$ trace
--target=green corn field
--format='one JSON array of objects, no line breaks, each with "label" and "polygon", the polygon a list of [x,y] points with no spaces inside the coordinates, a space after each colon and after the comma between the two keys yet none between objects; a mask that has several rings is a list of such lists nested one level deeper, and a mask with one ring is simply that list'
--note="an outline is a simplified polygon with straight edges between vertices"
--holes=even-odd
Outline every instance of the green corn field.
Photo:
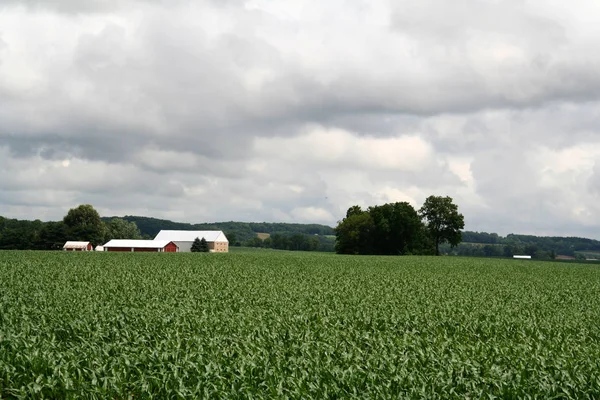
[{"label": "green corn field", "polygon": [[600,267],[595,265],[447,257],[362,257],[275,252],[219,254],[182,253],[174,254],[27,252],[0,252],[0,399],[43,398],[53,399],[286,398],[294,399],[363,398],[600,398]]}]

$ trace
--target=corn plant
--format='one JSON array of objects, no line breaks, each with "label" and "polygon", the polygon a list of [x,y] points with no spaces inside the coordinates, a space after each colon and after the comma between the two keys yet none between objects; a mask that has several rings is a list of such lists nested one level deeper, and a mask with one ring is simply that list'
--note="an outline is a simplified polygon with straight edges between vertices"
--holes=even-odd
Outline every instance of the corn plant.
[{"label": "corn plant", "polygon": [[69,253],[55,252],[0,252],[0,399],[65,399],[292,398],[600,398],[600,269],[595,265],[559,264],[526,261],[437,257],[363,257],[277,252],[214,254]]}]

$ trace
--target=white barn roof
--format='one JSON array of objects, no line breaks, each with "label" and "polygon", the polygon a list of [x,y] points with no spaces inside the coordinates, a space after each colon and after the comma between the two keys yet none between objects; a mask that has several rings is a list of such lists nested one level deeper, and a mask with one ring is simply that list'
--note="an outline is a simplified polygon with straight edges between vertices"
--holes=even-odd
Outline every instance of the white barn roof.
[{"label": "white barn roof", "polygon": [[64,244],[63,249],[86,249],[90,243],[91,242],[77,241],[68,241]]},{"label": "white barn roof", "polygon": [[154,240],[164,240],[176,242],[193,242],[197,238],[201,239],[204,238],[208,242],[228,242],[228,240],[222,231],[195,231],[173,230],[161,230],[156,236]]},{"label": "white barn roof", "polygon": [[118,239],[113,239],[102,246],[105,248],[109,247],[116,248],[163,248],[172,241],[170,240],[140,240]]}]

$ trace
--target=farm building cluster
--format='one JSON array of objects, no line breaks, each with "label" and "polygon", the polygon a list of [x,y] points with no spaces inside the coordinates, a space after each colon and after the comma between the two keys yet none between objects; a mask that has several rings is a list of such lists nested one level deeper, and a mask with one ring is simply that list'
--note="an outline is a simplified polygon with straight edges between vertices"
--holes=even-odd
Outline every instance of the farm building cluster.
[{"label": "farm building cluster", "polygon": [[[113,252],[191,252],[192,245],[196,239],[204,239],[207,243],[210,252],[226,253],[229,249],[229,243],[227,238],[222,231],[192,231],[170,230],[161,230],[153,240],[113,239],[101,246],[96,246],[96,251]],[[69,241],[62,247],[66,251],[92,251],[93,249],[91,242],[77,242]]]}]

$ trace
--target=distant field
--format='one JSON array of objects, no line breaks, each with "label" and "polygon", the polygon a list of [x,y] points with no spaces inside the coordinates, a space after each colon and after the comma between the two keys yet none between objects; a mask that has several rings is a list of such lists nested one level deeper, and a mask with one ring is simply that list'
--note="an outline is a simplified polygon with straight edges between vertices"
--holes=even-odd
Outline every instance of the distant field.
[{"label": "distant field", "polygon": [[600,259],[600,252],[592,251],[576,251],[575,254],[579,254],[584,255],[588,257],[592,257]]},{"label": "distant field", "polygon": [[256,233],[256,235],[259,239],[264,240],[270,237],[270,234],[268,233]]},{"label": "distant field", "polygon": [[356,257],[309,253],[267,251],[243,252],[226,254],[177,254],[22,252],[0,252],[0,398],[320,398],[528,398],[600,398],[600,267],[592,265],[449,257]]}]

